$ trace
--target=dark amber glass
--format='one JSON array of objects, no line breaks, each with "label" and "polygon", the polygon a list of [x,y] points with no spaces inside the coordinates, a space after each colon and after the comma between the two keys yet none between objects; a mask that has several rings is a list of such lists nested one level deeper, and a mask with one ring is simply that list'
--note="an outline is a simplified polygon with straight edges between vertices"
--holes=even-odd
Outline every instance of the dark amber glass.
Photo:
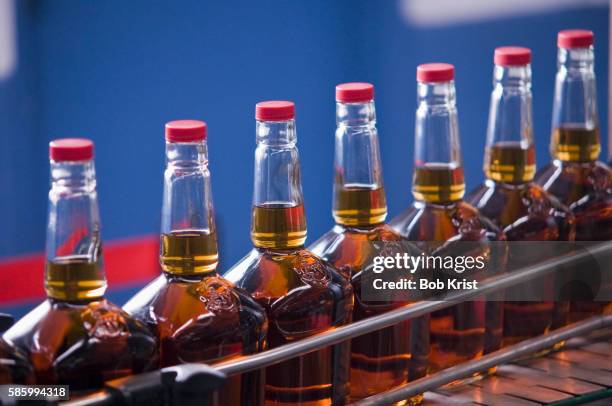
[{"label": "dark amber glass", "polygon": [[[612,170],[602,162],[596,161],[582,162],[555,160],[536,173],[536,182],[570,208],[575,217],[576,241],[612,241]],[[571,303],[570,320],[574,321],[582,319],[594,314],[599,314],[603,311],[612,311],[612,305],[608,302],[581,301]]]},{"label": "dark amber glass", "polygon": [[[303,248],[277,249],[255,248],[225,275],[231,281],[251,294],[254,299],[266,309],[269,325],[267,342],[270,349],[349,323],[353,304],[352,287],[329,265]],[[265,405],[297,405],[318,406],[343,404],[348,392],[347,386],[349,349],[347,344],[339,344],[266,368]]]},{"label": "dark amber glass", "polygon": [[[424,352],[420,350],[427,346],[428,340],[427,325],[420,320],[416,321],[408,320],[382,330],[355,338],[351,342],[350,383],[350,399],[355,401],[387,390],[425,375],[428,347]],[[337,225],[311,246],[311,250],[333,265],[346,279],[351,281],[356,297],[352,320],[359,321],[377,315],[409,303],[401,300],[387,302],[367,301],[361,297],[361,285],[365,270],[375,255],[394,255],[390,250],[405,253],[409,244],[386,224],[381,223],[370,225],[363,225],[352,227]],[[422,395],[418,395],[409,400],[398,402],[397,405],[417,404],[422,401]],[[378,252],[373,242],[384,242],[383,252]],[[420,254],[415,246],[411,256]],[[415,328],[420,321],[421,330]],[[413,351],[414,346],[421,347]],[[369,215],[363,217],[370,219]],[[355,212],[366,212],[359,210]]]},{"label": "dark amber glass", "polygon": [[[145,323],[158,336],[160,343],[160,367],[190,362],[204,362],[212,364],[260,351],[264,348],[267,325],[264,310],[246,294],[216,273],[217,255],[216,237],[191,231],[166,234],[162,236],[162,252],[160,258],[163,267],[168,270],[134,296],[124,307],[133,317]],[[261,371],[230,377],[228,383],[214,396],[213,404],[224,405],[261,404],[263,381]]]},{"label": "dark amber glass", "polygon": [[[502,307],[499,301],[487,301],[481,300],[467,302],[430,314],[430,349],[429,368],[432,372],[480,357],[484,353],[500,347],[502,334]],[[389,224],[409,241],[421,241],[423,249],[431,253],[436,241],[441,244],[446,242],[446,248],[452,249],[452,241],[495,241],[503,238],[501,232],[488,220],[481,216],[475,208],[461,200],[450,202],[431,203],[417,200],[405,211],[398,216]],[[446,182],[443,189],[448,191],[447,196],[451,191]],[[436,192],[434,197],[437,201],[440,194]]]},{"label": "dark amber glass", "polygon": [[[479,209],[481,213],[503,230],[508,241],[572,241],[574,237],[574,218],[570,211],[555,198],[547,193],[539,186],[531,182],[523,182],[519,179],[526,169],[517,169],[514,175],[506,174],[520,182],[515,184],[497,182],[489,179],[466,197],[467,201]],[[508,301],[504,303],[504,345],[509,345],[536,336],[547,333],[551,328],[566,324],[569,308],[569,302],[548,300],[545,301]],[[551,275],[541,280],[531,281],[528,286],[522,286],[517,289],[533,289],[533,296],[544,295],[552,298],[555,286],[555,276]],[[530,258],[525,258],[525,253],[520,247],[516,248],[510,243],[508,266],[514,268],[529,265]],[[511,289],[507,295],[512,296]]]},{"label": "dark amber glass", "polygon": [[71,394],[100,388],[104,381],[146,371],[157,367],[157,342],[145,325],[129,317],[126,312],[102,298],[87,301],[69,302],[52,299],[48,299],[14,325],[4,336],[7,341],[23,350],[33,365],[37,384],[70,384]]}]

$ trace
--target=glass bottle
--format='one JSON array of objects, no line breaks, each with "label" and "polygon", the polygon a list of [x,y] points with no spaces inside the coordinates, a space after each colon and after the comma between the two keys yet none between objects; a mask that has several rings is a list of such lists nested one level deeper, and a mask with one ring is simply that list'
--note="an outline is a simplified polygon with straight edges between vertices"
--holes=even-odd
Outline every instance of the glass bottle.
[{"label": "glass bottle", "polygon": [[[353,305],[352,287],[334,268],[303,247],[307,234],[301,183],[293,102],[269,101],[256,104],[256,137],[254,193],[251,232],[254,249],[231,268],[225,276],[231,281],[251,294],[266,310],[269,322],[268,345],[273,348],[331,329],[349,322]],[[319,406],[344,403],[347,394],[349,347],[347,343],[322,349],[266,368],[265,405],[298,405]]]},{"label": "glass bottle", "polygon": [[[598,159],[601,149],[596,96],[596,83],[594,69],[594,37],[592,31],[580,30],[566,30],[558,33],[558,54],[553,111],[551,143],[550,149],[553,160],[536,174],[535,181],[569,207],[575,216],[576,234],[576,241],[608,241],[612,239],[612,170]],[[611,302],[598,302],[586,301],[571,301],[570,320],[578,320],[603,311],[612,311]],[[598,278],[598,274],[591,277]]]},{"label": "glass bottle", "polygon": [[37,384],[69,384],[72,393],[102,387],[104,381],[142,372],[157,367],[157,341],[144,324],[132,318],[120,308],[103,298],[107,285],[102,265],[100,226],[93,155],[93,143],[86,139],[63,139],[50,142],[51,188],[49,194],[49,212],[47,229],[45,287],[47,299],[19,321],[5,333],[4,338],[24,352],[33,365]]},{"label": "glass bottle", "polygon": [[[160,262],[163,273],[139,292],[123,306],[126,311],[155,331],[160,343],[160,367],[190,362],[205,362],[211,364],[260,351],[264,348],[267,323],[264,310],[244,292],[217,274],[218,252],[207,148],[207,128],[205,122],[194,120],[180,120],[167,123],[165,128],[166,146],[166,168],[164,174],[164,187],[160,244]],[[259,371],[230,377],[229,382],[214,395],[213,404],[223,405],[262,404],[263,378]]]},{"label": "glass bottle", "polygon": [[[503,239],[502,233],[472,206],[462,200],[465,188],[459,141],[458,118],[455,98],[454,69],[453,65],[441,63],[421,64],[417,69],[417,103],[415,134],[415,164],[412,191],[415,200],[410,207],[391,221],[391,226],[404,237],[419,243],[428,254],[439,253],[438,249],[450,249],[455,242],[474,241],[483,242],[486,247],[488,242]],[[432,372],[480,357],[484,351],[492,351],[501,345],[502,311],[501,302],[488,302],[483,299],[466,302],[432,313],[430,317],[430,350],[429,365]]]},{"label": "glass bottle", "polygon": [[[368,83],[346,83],[336,86],[336,113],[337,127],[335,139],[335,170],[333,213],[336,225],[309,247],[311,251],[330,263],[352,284],[356,297],[352,320],[357,321],[405,305],[406,301],[368,301],[361,297],[362,278],[374,275],[367,268],[381,251],[374,243],[383,241],[382,251],[391,249],[395,252],[406,252],[410,244],[386,224],[387,209],[382,174],[374,102],[374,86]],[[417,324],[408,320],[376,332],[355,338],[351,342],[350,393],[351,402],[391,389],[408,382],[412,356],[411,330]],[[422,395],[411,399],[411,404],[420,403]],[[415,246],[410,255],[419,255],[420,251]],[[425,370],[425,361],[421,359],[421,372]],[[426,323],[422,333],[428,334]]]},{"label": "glass bottle", "polygon": [[[484,163],[485,182],[470,193],[465,199],[503,230],[508,241],[568,241],[574,238],[574,219],[569,209],[533,182],[536,165],[532,123],[531,52],[528,48],[516,47],[500,47],[495,50],[493,89],[491,97]],[[516,293],[529,288],[533,293],[530,301],[505,301],[504,306],[503,340],[505,346],[522,340],[547,333],[551,327],[566,324],[569,302],[554,302],[553,297],[555,277],[546,277],[506,291],[508,297],[520,297]],[[530,260],[538,260],[521,246],[510,243],[510,267],[515,268],[528,265]],[[541,255],[546,246],[540,246],[537,255]],[[543,297],[543,301],[533,301],[536,296]]]}]

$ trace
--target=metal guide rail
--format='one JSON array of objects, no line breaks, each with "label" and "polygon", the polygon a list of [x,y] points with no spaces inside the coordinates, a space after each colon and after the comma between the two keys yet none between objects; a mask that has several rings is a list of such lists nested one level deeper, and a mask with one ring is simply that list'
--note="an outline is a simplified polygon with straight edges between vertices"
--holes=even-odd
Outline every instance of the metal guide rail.
[{"label": "metal guide rail", "polygon": [[[128,405],[203,404],[202,396],[221,384],[226,376],[256,370],[378,330],[391,326],[402,321],[414,318],[523,283],[553,272],[560,266],[575,265],[591,256],[612,255],[612,242],[605,242],[592,247],[587,251],[571,252],[534,265],[488,278],[480,282],[478,289],[453,292],[443,299],[413,303],[373,317],[346,325],[293,343],[252,355],[242,357],[210,366],[203,364],[185,364],[107,382],[105,388],[93,394],[61,403],[62,405],[83,406],[124,404]],[[387,405],[442,386],[458,379],[465,378],[494,366],[516,360],[550,347],[557,342],[580,336],[599,329],[612,326],[612,314],[590,318],[554,331],[549,334],[524,341],[484,356],[476,360],[464,363],[359,401],[356,405]]]},{"label": "metal guide rail", "polygon": [[500,366],[495,375],[489,377],[485,380],[477,381],[470,384],[437,389],[433,392],[425,392],[425,406],[469,404],[477,403],[481,405],[535,406],[541,404],[582,404],[597,405],[612,404],[612,327],[594,332],[586,337],[578,337],[569,340],[562,351],[548,354],[542,357],[525,359]]}]

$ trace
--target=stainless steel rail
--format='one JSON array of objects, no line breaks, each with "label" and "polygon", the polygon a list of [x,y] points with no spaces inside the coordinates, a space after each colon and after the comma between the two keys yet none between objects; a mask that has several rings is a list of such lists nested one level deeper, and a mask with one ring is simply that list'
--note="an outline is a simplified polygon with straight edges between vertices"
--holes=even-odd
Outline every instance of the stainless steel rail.
[{"label": "stainless steel rail", "polygon": [[367,398],[352,404],[354,406],[379,406],[388,405],[403,400],[462,378],[468,378],[478,372],[485,371],[492,367],[530,355],[551,347],[558,342],[582,335],[601,328],[612,326],[612,314],[593,317],[556,330],[548,334],[523,341],[486,355],[476,360],[463,363],[446,369],[396,388]]}]

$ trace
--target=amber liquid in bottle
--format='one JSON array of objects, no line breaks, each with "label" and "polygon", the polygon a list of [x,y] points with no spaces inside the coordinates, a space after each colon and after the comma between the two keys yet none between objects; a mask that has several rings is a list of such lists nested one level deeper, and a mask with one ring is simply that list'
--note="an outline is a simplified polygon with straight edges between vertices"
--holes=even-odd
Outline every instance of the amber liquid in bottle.
[{"label": "amber liquid in bottle", "polygon": [[[485,155],[485,174],[489,180],[474,190],[465,200],[477,207],[483,215],[490,219],[504,231],[508,241],[565,241],[574,239],[573,217],[566,207],[562,206],[557,199],[549,195],[539,186],[532,182],[535,171],[535,154],[533,146],[523,146],[518,142],[499,142],[489,147]],[[568,316],[569,302],[547,300],[543,301],[504,301],[504,314],[503,341],[504,345],[510,345],[526,339],[548,333],[551,328],[564,325]],[[530,281],[528,285],[522,285],[516,289],[523,291],[528,288],[533,292],[532,297],[545,296],[552,297],[555,284],[555,274],[545,278]],[[509,243],[509,267],[514,269],[538,262],[538,258],[526,258],[527,252],[516,245]],[[539,260],[549,259],[544,252],[537,252],[542,256]],[[512,288],[505,293],[509,297],[513,297]]]},{"label": "amber liquid in bottle", "polygon": [[106,282],[97,262],[92,262],[79,255],[59,258],[48,262],[45,284],[49,299],[44,302],[10,329],[6,334],[7,339],[25,352],[33,365],[37,384],[70,384],[71,394],[100,388],[105,381],[153,369],[157,366],[157,342],[145,325],[133,319],[119,307],[107,301],[101,296],[106,286]]},{"label": "amber liquid in bottle", "polygon": [[162,234],[161,239],[161,252],[160,261],[162,269],[166,272],[174,274],[184,274],[188,275],[199,274],[214,271],[218,264],[218,258],[216,233],[205,233],[194,230],[185,230],[176,232]]},{"label": "amber liquid in bottle", "polygon": [[523,147],[520,141],[500,141],[487,148],[485,162],[485,174],[487,178],[497,182],[518,183],[527,182],[532,180],[535,174],[536,169],[535,156],[535,151],[533,147]]},{"label": "amber liquid in bottle", "polygon": [[[384,223],[387,212],[384,188],[360,188],[354,187],[344,188],[340,185],[336,185],[336,194],[333,214],[337,225],[311,246],[312,251],[319,255],[338,269],[346,279],[350,280],[357,298],[353,312],[353,321],[362,320],[407,304],[401,301],[381,302],[369,302],[361,298],[362,270],[371,262],[373,257],[378,254],[373,242],[385,242],[385,248],[395,248],[399,254],[404,248],[405,240]],[[354,401],[388,390],[424,375],[426,368],[427,347],[421,359],[413,359],[412,346],[417,345],[414,328],[419,323],[414,321],[404,321],[390,327],[351,340],[350,385],[350,399]],[[418,404],[422,401],[422,394],[410,399],[396,403],[396,405]],[[427,324],[420,329],[420,334],[428,334]],[[427,336],[422,340],[427,344]]]},{"label": "amber liquid in bottle", "polygon": [[557,128],[552,132],[551,147],[551,153],[554,158],[563,161],[567,161],[588,162],[597,160],[601,151],[600,137],[599,128],[590,129],[580,128]]},{"label": "amber liquid in bottle", "polygon": [[[303,205],[287,206],[280,204],[268,204],[253,207],[252,239],[256,248],[228,272],[227,277],[250,293],[253,298],[267,310],[269,326],[267,340],[270,349],[334,328],[349,321],[353,302],[351,287],[335,270],[303,247],[306,236],[306,225]],[[347,393],[348,365],[348,345],[342,344],[322,349],[266,368],[265,405],[314,405],[318,406],[342,404]]]},{"label": "amber liquid in bottle", "polygon": [[337,224],[340,224],[348,227],[358,225],[376,225],[381,223],[385,220],[387,213],[387,208],[384,188],[365,188],[356,186],[346,187],[337,186],[336,189],[335,203],[333,211],[333,216]]},{"label": "amber liquid in bottle", "polygon": [[106,289],[106,280],[101,270],[100,264],[89,260],[87,256],[71,256],[69,257],[60,257],[52,261],[47,261],[47,270],[45,278],[45,287],[49,296],[61,300],[78,301],[101,296]]},{"label": "amber liquid in bottle", "polygon": [[253,242],[256,246],[264,248],[273,248],[277,247],[290,248],[303,247],[307,234],[304,209],[303,205],[287,207],[282,204],[276,204],[272,203],[253,207],[252,215],[253,223],[251,233]]},{"label": "amber liquid in bottle", "polygon": [[[570,127],[554,129],[552,137],[551,152],[555,160],[539,171],[536,176],[536,182],[570,208],[575,217],[576,241],[612,241],[612,170],[605,164],[596,160],[600,150],[598,129],[589,130]],[[595,314],[612,311],[612,307],[609,302],[584,300],[571,302],[570,321],[577,321]],[[590,276],[581,275],[590,278],[600,278],[594,274]],[[585,294],[589,296],[597,293],[595,292]]]},{"label": "amber liquid in bottle", "polygon": [[435,202],[446,202],[455,201],[461,198],[465,192],[465,185],[463,177],[463,169],[458,166],[432,163],[428,163],[415,169],[413,192],[416,199],[424,201]]},{"label": "amber liquid in bottle", "polygon": [[[500,237],[499,231],[478,213],[475,208],[461,200],[465,189],[463,170],[461,166],[449,164],[427,164],[415,168],[413,193],[417,201],[408,209],[393,220],[390,225],[409,241],[425,241],[423,248],[431,250],[433,242],[443,243],[452,238],[459,241],[496,240]],[[492,301],[488,303],[484,300],[465,302],[449,308],[431,313],[430,321],[430,371],[434,372],[460,363],[479,358],[485,350],[493,350],[500,345],[502,330],[501,303]]]}]

